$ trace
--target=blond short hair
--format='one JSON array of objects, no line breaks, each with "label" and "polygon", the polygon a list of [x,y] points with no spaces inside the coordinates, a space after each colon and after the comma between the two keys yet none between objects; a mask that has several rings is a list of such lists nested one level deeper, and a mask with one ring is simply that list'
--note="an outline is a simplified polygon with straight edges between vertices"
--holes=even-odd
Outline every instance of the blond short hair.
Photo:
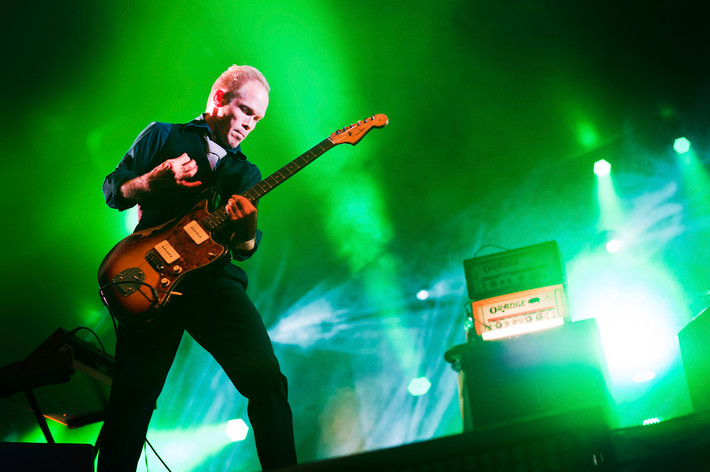
[{"label": "blond short hair", "polygon": [[264,75],[257,68],[247,65],[232,65],[224,72],[220,76],[213,85],[210,92],[210,100],[217,89],[225,91],[225,98],[229,103],[236,95],[236,93],[243,84],[253,80],[258,82],[263,85],[266,91],[270,93],[270,87]]}]

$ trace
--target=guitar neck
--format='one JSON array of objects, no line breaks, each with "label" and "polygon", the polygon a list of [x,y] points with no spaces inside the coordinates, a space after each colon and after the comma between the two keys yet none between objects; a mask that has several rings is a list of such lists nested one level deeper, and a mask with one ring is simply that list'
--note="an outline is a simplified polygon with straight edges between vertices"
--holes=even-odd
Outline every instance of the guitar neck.
[{"label": "guitar neck", "polygon": [[[387,116],[383,114],[377,114],[346,127],[333,133],[327,138],[280,169],[247,190],[243,195],[254,204],[262,197],[309,164],[337,144],[346,143],[354,145],[361,140],[364,135],[374,128],[380,128],[386,126],[388,122]],[[217,229],[226,223],[229,217],[226,211],[226,206],[222,206],[201,220],[200,224],[209,231]]]},{"label": "guitar neck", "polygon": [[[282,183],[294,175],[336,145],[330,138],[327,138],[310,149],[247,190],[247,191],[242,195],[254,203]],[[225,224],[229,218],[225,206],[221,206],[202,220],[200,224],[208,230],[213,231]]]},{"label": "guitar neck", "polygon": [[246,191],[243,195],[254,203],[289,178],[319,157],[335,145],[329,138],[326,139],[281,168]]}]

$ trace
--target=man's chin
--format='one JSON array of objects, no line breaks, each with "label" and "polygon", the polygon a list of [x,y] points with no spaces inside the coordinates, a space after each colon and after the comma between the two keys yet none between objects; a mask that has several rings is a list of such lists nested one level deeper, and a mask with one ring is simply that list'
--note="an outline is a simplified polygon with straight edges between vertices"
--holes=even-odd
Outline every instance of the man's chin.
[{"label": "man's chin", "polygon": [[231,147],[232,149],[238,147],[242,140],[233,140],[229,142],[230,149]]}]

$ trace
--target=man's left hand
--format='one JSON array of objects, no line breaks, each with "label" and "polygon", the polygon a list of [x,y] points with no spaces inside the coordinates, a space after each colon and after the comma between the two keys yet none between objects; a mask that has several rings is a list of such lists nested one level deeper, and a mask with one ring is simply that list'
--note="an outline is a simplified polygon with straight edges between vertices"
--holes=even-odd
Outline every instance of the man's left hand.
[{"label": "man's left hand", "polygon": [[250,200],[243,196],[239,195],[233,195],[228,201],[226,205],[226,211],[230,218],[231,222],[231,227],[234,232],[234,236],[232,242],[237,244],[253,240],[256,236],[257,222],[257,210]]}]

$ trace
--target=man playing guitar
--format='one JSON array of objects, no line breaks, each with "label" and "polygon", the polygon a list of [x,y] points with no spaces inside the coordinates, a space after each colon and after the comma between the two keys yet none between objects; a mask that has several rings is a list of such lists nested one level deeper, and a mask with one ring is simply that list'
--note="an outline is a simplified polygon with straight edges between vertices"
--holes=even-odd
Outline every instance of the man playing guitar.
[{"label": "man playing guitar", "polygon": [[106,417],[101,435],[98,471],[135,471],[151,416],[184,332],[191,336],[217,360],[239,392],[248,399],[248,412],[262,468],[266,470],[296,464],[291,410],[287,398],[287,385],[261,317],[246,293],[247,275],[242,269],[231,263],[230,259],[245,260],[259,247],[261,233],[257,228],[257,210],[254,203],[241,194],[261,180],[260,170],[241,153],[241,143],[265,115],[269,101],[269,84],[258,70],[249,66],[232,66],[219,77],[212,87],[204,114],[186,124],[152,123],[141,133],[115,169],[104,181],[103,190],[108,205],[121,211],[138,204],[140,217],[136,231],[160,226],[176,218],[207,189],[213,189],[211,196],[226,209],[227,220],[217,234],[232,254],[184,278],[158,321],[145,328],[135,328],[122,323],[118,330],[116,348],[116,368]]}]

